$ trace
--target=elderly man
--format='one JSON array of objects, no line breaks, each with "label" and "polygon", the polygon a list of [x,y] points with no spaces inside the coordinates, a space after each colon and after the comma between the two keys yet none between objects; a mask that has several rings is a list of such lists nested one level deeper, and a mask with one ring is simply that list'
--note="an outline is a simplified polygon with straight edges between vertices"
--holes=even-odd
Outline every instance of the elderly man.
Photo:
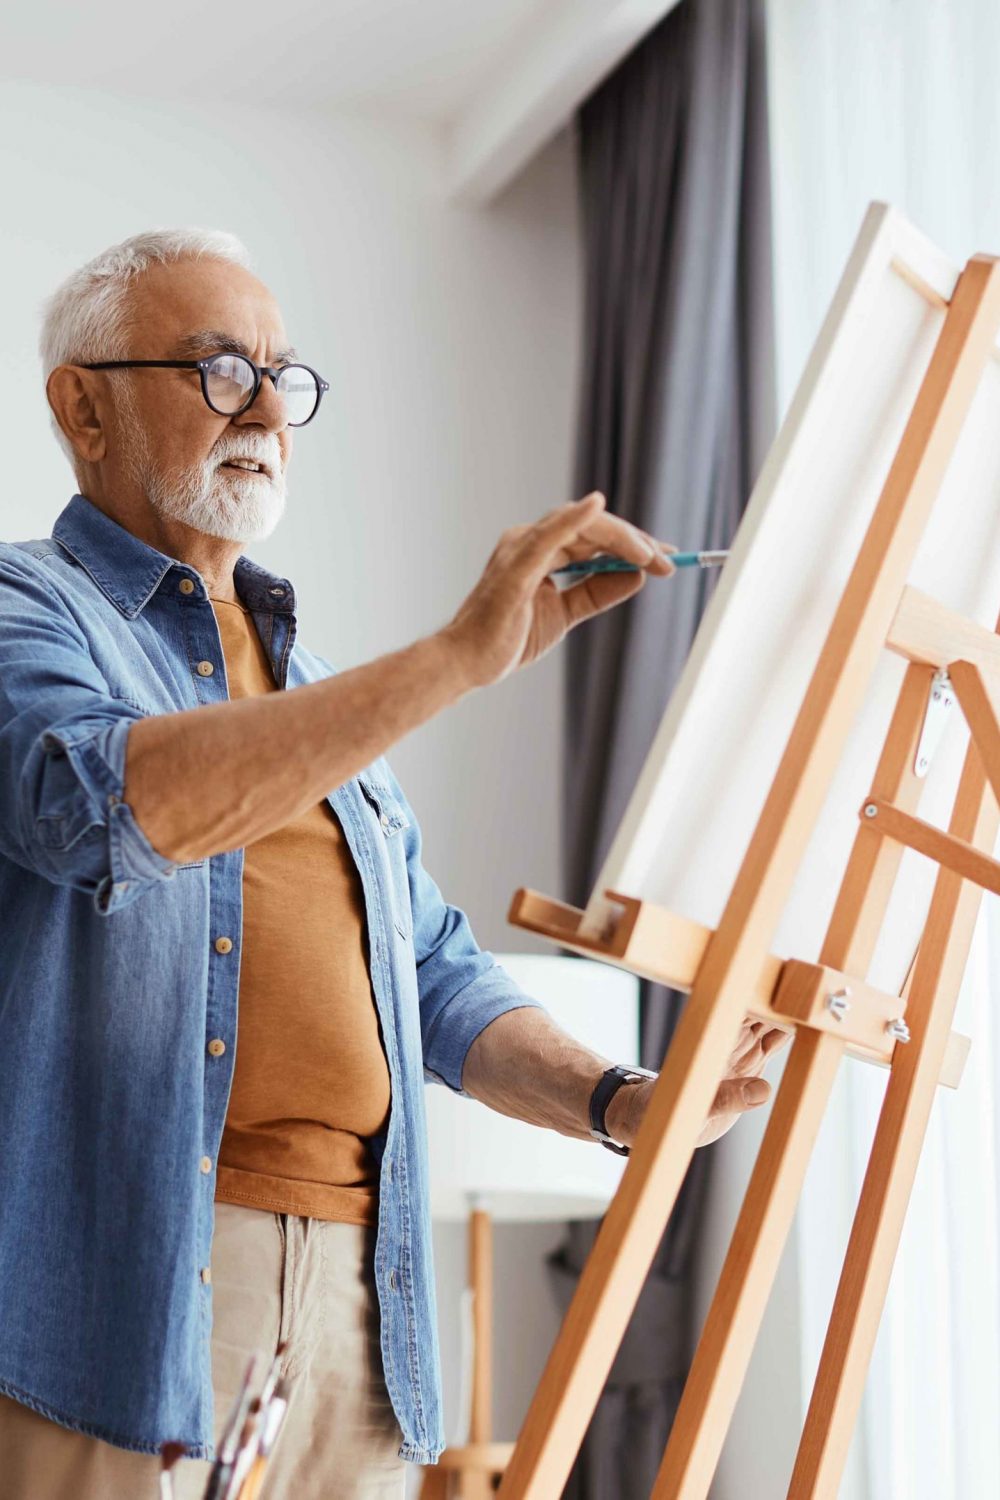
[{"label": "elderly man", "polygon": [[[293,1398],[264,1492],[271,1500],[401,1497],[405,1461],[434,1462],[443,1446],[422,1094],[425,1077],[541,1126],[587,1138],[591,1098],[602,1079],[603,1135],[629,1145],[653,1084],[609,1072],[609,1062],[572,1041],[475,941],[462,910],[446,902],[422,863],[419,825],[383,753],[433,714],[547,652],[569,628],[673,569],[658,544],[589,496],[505,533],[472,593],[440,631],[343,673],[297,640],[295,589],[240,551],[270,534],[282,515],[293,430],[316,417],[326,385],[290,348],[278,306],[230,235],[181,231],[138,236],[96,258],[59,288],[48,308],[42,343],[50,405],[79,486],[46,539],[0,544],[0,1173],[0,1463],[6,1500],[153,1500],[165,1440],[186,1444],[176,1492],[199,1497],[250,1351],[282,1355]],[[711,1140],[770,1092],[759,1074],[780,1034],[745,1027],[701,1140]],[[641,565],[558,593],[546,576],[556,565],[609,550]]]}]

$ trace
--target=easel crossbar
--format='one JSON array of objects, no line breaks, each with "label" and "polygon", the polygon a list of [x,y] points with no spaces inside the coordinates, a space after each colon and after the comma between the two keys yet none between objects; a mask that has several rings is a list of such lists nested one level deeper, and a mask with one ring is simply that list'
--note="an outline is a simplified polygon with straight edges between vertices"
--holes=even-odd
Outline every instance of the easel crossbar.
[{"label": "easel crossbar", "polygon": [[[889,1066],[895,1044],[885,1033],[886,1023],[905,1014],[905,1001],[868,985],[865,981],[823,965],[767,955],[755,983],[749,987],[746,1014],[752,1018],[793,1030],[807,1028],[839,1036],[848,1055],[866,1063]],[[602,961],[671,988],[691,990],[713,931],[656,905],[608,892],[609,899],[628,905],[629,912],[610,944],[578,935],[584,911],[524,887],[515,893],[507,916],[510,924],[552,940],[565,949]],[[969,1038],[954,1032],[949,1039],[940,1079],[942,1087],[958,1088],[970,1046]],[[828,998],[846,989],[851,991],[849,1012],[841,1021],[827,1006]],[[656,949],[658,963],[649,956]]]},{"label": "easel crossbar", "polygon": [[881,834],[922,854],[985,890],[1000,894],[1000,862],[968,842],[879,800],[873,800],[865,805],[861,816],[868,818]]}]

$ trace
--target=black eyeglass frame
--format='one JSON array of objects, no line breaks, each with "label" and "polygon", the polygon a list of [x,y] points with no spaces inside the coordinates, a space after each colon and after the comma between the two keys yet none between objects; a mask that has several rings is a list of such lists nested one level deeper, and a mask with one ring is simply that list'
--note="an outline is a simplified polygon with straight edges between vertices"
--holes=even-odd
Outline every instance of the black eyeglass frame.
[{"label": "black eyeglass frame", "polygon": [[[317,414],[324,393],[330,389],[329,384],[312,368],[298,360],[279,367],[259,366],[247,356],[228,351],[194,361],[164,360],[117,360],[84,364],[82,368],[97,370],[121,368],[159,368],[198,369],[203,397],[210,410],[221,416],[230,417],[239,415],[249,409],[258,395],[264,375],[269,376],[276,390],[278,377],[289,370],[300,368],[309,372],[316,382],[317,392],[315,405],[309,417],[301,422],[286,424],[295,427],[307,425]],[[236,411],[226,412],[216,407],[209,397],[207,384],[209,368],[217,359],[230,358],[243,360],[254,372],[254,385],[249,397]]]}]

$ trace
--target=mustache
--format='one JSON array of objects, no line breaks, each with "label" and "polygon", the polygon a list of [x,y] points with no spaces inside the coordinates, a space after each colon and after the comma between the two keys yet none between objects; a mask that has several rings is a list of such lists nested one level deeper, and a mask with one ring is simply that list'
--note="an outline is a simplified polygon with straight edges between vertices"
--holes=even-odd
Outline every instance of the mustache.
[{"label": "mustache", "polygon": [[244,459],[258,464],[271,483],[281,480],[283,471],[281,450],[276,437],[247,431],[246,433],[223,433],[211,450],[206,464],[213,469],[234,459]]}]

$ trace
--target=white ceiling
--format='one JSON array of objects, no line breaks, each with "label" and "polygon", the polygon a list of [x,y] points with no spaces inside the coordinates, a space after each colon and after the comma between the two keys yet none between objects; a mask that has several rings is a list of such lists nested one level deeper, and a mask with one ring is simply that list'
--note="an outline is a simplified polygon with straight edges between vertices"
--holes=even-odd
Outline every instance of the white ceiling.
[{"label": "white ceiling", "polygon": [[65,0],[35,0],[31,3],[5,6],[0,31],[0,77],[173,97],[205,95],[290,107],[377,106],[435,121],[450,120],[514,48],[542,13],[559,8],[555,0],[238,0],[172,0],[156,5],[134,0],[94,0],[88,5],[67,4]]},{"label": "white ceiling", "polygon": [[439,125],[447,152],[446,179],[454,196],[482,202],[498,192],[566,121],[588,93],[677,0],[236,0],[92,0],[86,5],[63,0],[0,1],[0,83],[18,81],[87,88],[163,100],[208,99],[290,109],[374,109]]}]

